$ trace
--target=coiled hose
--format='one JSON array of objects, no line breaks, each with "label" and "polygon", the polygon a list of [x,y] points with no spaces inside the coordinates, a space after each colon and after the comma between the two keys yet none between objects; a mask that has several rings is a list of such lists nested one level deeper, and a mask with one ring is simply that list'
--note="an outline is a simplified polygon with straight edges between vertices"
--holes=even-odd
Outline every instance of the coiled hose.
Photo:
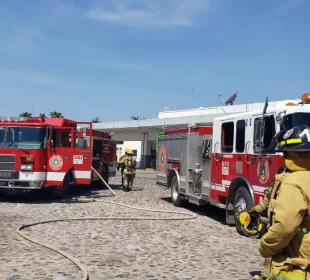
[{"label": "coiled hose", "polygon": [[[77,199],[77,201],[82,202],[98,202],[117,205],[140,211],[153,212],[172,214],[185,215],[182,217],[169,217],[165,218],[147,217],[112,217],[114,216],[108,217],[109,216],[101,217],[72,217],[57,219],[45,220],[23,225],[17,228],[17,233],[22,237],[33,243],[49,249],[63,256],[68,259],[78,267],[82,271],[83,275],[83,280],[89,280],[89,274],[85,266],[81,263],[77,259],[56,247],[47,243],[41,241],[22,232],[23,229],[33,226],[41,224],[60,222],[65,221],[88,220],[184,220],[195,219],[196,215],[189,213],[170,211],[161,210],[147,209],[136,207],[130,206],[125,204],[114,202],[110,202],[102,200],[88,199]],[[113,192],[114,196],[116,194]]]}]

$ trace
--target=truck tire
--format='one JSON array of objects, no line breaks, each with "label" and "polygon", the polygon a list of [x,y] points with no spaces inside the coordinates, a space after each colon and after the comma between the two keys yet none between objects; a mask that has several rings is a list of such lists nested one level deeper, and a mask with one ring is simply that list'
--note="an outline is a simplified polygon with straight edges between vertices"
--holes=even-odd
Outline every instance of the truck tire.
[{"label": "truck tire", "polygon": [[183,199],[182,201],[181,196],[179,190],[179,186],[178,181],[176,176],[174,175],[172,178],[170,185],[171,191],[171,199],[174,206],[181,207],[183,204]]},{"label": "truck tire", "polygon": [[237,232],[241,235],[245,235],[242,229],[238,219],[238,213],[243,210],[250,209],[252,206],[253,208],[253,202],[250,195],[248,190],[243,186],[240,186],[236,191],[234,197],[234,210],[235,224]]}]

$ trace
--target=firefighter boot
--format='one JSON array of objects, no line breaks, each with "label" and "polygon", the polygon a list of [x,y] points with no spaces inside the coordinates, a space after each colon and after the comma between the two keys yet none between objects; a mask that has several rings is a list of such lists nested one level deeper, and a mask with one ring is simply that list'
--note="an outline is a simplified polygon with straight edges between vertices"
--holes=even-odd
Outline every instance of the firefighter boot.
[{"label": "firefighter boot", "polygon": [[127,174],[124,174],[123,179],[123,190],[124,192],[128,192],[129,190],[128,185],[129,187],[129,179]]},{"label": "firefighter boot", "polygon": [[128,191],[131,191],[132,190],[133,182],[134,174],[130,174],[129,176],[128,174]]}]

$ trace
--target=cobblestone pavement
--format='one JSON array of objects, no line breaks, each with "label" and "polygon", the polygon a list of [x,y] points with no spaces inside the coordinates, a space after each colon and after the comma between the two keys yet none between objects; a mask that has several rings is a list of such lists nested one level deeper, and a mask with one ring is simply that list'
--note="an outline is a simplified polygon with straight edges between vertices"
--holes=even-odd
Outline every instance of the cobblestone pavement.
[{"label": "cobblestone pavement", "polygon": [[60,222],[51,224],[37,225],[23,231],[54,245],[72,255],[87,266],[91,280],[112,279],[225,279],[252,279],[252,274],[259,270],[262,259],[258,253],[257,247],[258,241],[240,236],[235,229],[224,224],[225,214],[223,210],[212,207],[199,207],[190,205],[185,208],[176,208],[170,203],[170,191],[155,185],[155,173],[142,173],[137,175],[133,192],[123,192],[120,188],[120,177],[109,180],[116,193],[116,197],[111,197],[108,190],[93,189],[89,191],[85,189],[73,190],[67,200],[50,201],[40,198],[36,195],[18,195],[0,200],[0,279],[10,280],[17,279],[36,279],[75,280],[82,279],[82,272],[68,260],[48,249],[41,247],[21,238],[15,231],[19,225],[42,220],[76,216],[147,216],[166,217],[173,214],[151,213],[138,211],[119,206],[97,202],[83,203],[75,202],[70,197],[97,196],[104,200],[125,203],[133,206],[164,210],[181,211],[198,214],[197,219],[181,221],[123,221],[103,220]]}]

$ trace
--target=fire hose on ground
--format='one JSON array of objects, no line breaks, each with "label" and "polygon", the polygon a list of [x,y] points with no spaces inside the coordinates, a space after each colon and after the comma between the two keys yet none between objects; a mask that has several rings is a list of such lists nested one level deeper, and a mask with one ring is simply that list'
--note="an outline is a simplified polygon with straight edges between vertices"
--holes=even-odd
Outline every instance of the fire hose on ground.
[{"label": "fire hose on ground", "polygon": [[[29,236],[29,235],[22,232],[23,229],[31,227],[36,225],[43,224],[61,222],[67,221],[90,220],[164,220],[168,221],[183,220],[195,219],[196,215],[189,213],[180,212],[174,211],[156,210],[152,209],[142,208],[131,206],[125,204],[114,202],[110,202],[102,200],[94,199],[76,199],[76,201],[81,202],[97,202],[116,205],[129,208],[135,210],[143,211],[148,212],[155,212],[159,213],[172,214],[183,215],[183,217],[169,217],[165,218],[151,217],[135,216],[137,217],[115,217],[111,216],[95,217],[72,217],[56,219],[45,220],[23,225],[17,228],[16,232],[22,237],[29,241],[33,243],[49,249],[61,255],[69,260],[74,264],[82,271],[83,275],[83,280],[89,280],[89,274],[85,265],[84,265],[78,260],[69,254],[62,250],[52,245],[42,241],[38,240],[34,237]],[[95,169],[93,169],[94,171],[115,196],[115,193]]]}]

